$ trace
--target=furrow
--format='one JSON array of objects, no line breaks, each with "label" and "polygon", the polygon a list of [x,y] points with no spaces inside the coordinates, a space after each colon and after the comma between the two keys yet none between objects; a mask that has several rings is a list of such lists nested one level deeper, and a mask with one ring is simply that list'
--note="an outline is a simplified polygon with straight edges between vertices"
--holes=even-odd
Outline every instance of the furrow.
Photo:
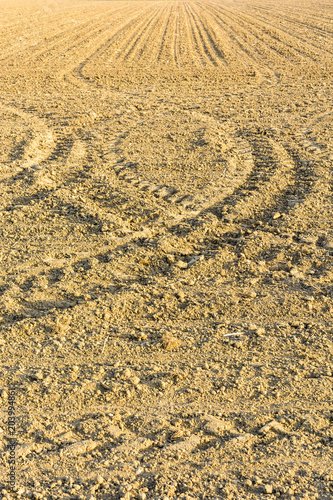
[{"label": "furrow", "polygon": [[[279,27],[276,23],[269,22],[265,19],[261,20],[249,14],[239,14],[236,16],[246,23],[257,28],[260,32],[260,36],[270,45],[275,44],[280,44],[276,46],[276,50],[283,51],[284,44],[290,52],[303,57],[307,57],[313,61],[319,51],[326,53],[327,51],[308,42],[311,37],[311,29],[306,32],[308,38],[301,38]],[[314,46],[317,49],[314,53]],[[305,47],[307,47],[308,51],[305,51]],[[301,43],[301,49],[299,43]],[[272,42],[269,41],[271,38]],[[281,49],[278,48],[280,45]]]},{"label": "furrow", "polygon": [[212,48],[210,41],[207,39],[207,35],[202,28],[202,25],[198,21],[197,17],[193,8],[191,4],[187,4],[187,13],[189,17],[192,29],[198,52],[202,55],[202,60],[205,66],[208,63],[214,66],[218,66],[217,54]]},{"label": "furrow", "polygon": [[[324,49],[319,41],[315,44],[314,36],[310,36],[311,33],[315,33],[317,37],[326,38],[331,41],[330,33],[325,30],[318,30],[304,23],[294,20],[289,17],[288,18],[279,16],[278,14],[272,15],[272,13],[264,15],[259,11],[261,15],[258,16],[258,10],[255,10],[256,19],[262,22],[264,26],[269,26],[274,28],[278,32],[282,32],[289,36],[292,40],[296,40],[301,43],[311,47],[311,50],[315,49],[320,52],[331,53],[328,47]],[[300,36],[299,31],[300,25],[303,29],[303,34],[301,30],[301,33],[304,36]],[[297,31],[294,30],[296,26]],[[292,25],[289,28],[288,25]]]},{"label": "furrow", "polygon": [[198,29],[200,25],[201,35],[202,39],[205,39],[207,47],[211,47],[209,48],[213,56],[215,52],[215,58],[217,62],[227,65],[226,60],[226,56],[223,49],[220,44],[220,40],[216,36],[216,34],[212,28],[212,23],[206,19],[204,8],[199,4],[200,9],[197,13],[195,8],[192,9],[193,15],[196,21]]},{"label": "furrow", "polygon": [[147,22],[146,17],[151,8],[152,7],[145,7],[147,9],[135,11],[135,15],[133,12],[129,21],[128,18],[122,19],[121,23],[117,28],[114,33],[87,57],[83,61],[77,69],[81,76],[83,76],[83,70],[87,67],[99,63],[104,60],[107,68],[110,63],[115,65],[116,61],[124,59],[124,54],[127,48],[137,37],[137,32],[141,30],[143,25]]},{"label": "furrow", "polygon": [[[288,50],[284,43],[279,42],[277,43],[272,37],[267,35],[259,28],[251,22],[244,20],[242,15],[233,13],[225,8],[219,7],[218,10],[232,23],[236,26],[236,31],[242,30],[249,35],[249,34],[253,37],[255,44],[255,48],[258,53],[266,59],[267,64],[277,66],[284,64],[286,60],[290,61],[290,57],[294,57],[298,52],[293,48]],[[314,59],[309,56],[310,59]]]},{"label": "furrow", "polygon": [[249,66],[254,69],[260,74],[269,76],[275,79],[275,74],[266,58],[265,58],[263,53],[257,48],[255,43],[249,43],[255,41],[255,38],[244,30],[234,26],[233,25],[228,18],[215,7],[207,6],[206,10],[216,22],[221,32],[221,38],[225,40],[225,33],[227,33],[228,39],[228,43],[234,47],[231,53],[231,59],[233,64],[239,63],[239,60],[245,59],[243,63],[245,67]]},{"label": "furrow", "polygon": [[[167,7],[158,7],[153,13],[150,18],[145,24],[141,26],[139,34],[133,40],[128,48],[127,47],[122,56],[125,61],[131,61],[135,60],[137,61],[144,57],[147,51],[147,49],[151,47],[153,50],[154,39],[155,41],[154,35],[157,27],[167,8]],[[149,56],[153,58],[153,53],[152,55],[148,49]]]}]

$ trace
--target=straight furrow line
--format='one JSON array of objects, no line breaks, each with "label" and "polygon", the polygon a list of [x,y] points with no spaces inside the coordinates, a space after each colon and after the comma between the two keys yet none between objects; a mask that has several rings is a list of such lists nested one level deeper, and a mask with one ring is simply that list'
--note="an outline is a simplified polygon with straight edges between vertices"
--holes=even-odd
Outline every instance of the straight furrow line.
[{"label": "straight furrow line", "polygon": [[[169,13],[165,21],[165,26],[163,30],[161,32],[161,40],[160,45],[157,56],[157,61],[163,61],[163,58],[169,56],[167,52],[168,48],[167,43],[168,35],[173,17],[174,6],[172,4],[169,9]],[[173,32],[172,28],[170,32]],[[164,56],[164,52],[166,53]]]},{"label": "straight furrow line", "polygon": [[204,8],[203,10],[201,6],[200,13],[197,13],[194,8],[192,8],[193,16],[196,21],[196,24],[199,30],[199,25],[202,26],[200,30],[202,34],[202,38],[205,38],[207,41],[207,46],[211,46],[211,51],[215,52],[216,61],[226,63],[226,56],[223,49],[220,46],[220,41],[216,35],[212,27],[211,23],[206,20]]},{"label": "straight furrow line", "polygon": [[[257,46],[255,48],[258,53],[268,59],[269,64],[272,64],[271,59],[276,57],[282,61],[289,60],[291,56],[297,54],[295,47],[292,47],[292,52],[286,48],[286,44],[281,42],[276,43],[272,37],[264,33],[262,29],[259,28],[251,22],[245,21],[240,14],[235,14],[224,8],[220,7],[216,10],[222,13],[222,15],[228,18],[229,22],[231,21],[236,26],[236,30],[239,34],[239,29],[245,30],[247,34],[247,38],[249,33],[253,38]],[[313,60],[315,60],[310,56],[305,56]]]},{"label": "straight furrow line", "polygon": [[245,66],[250,64],[250,68],[254,66],[257,71],[263,75],[268,74],[271,78],[275,78],[275,74],[266,61],[263,61],[263,55],[253,44],[249,43],[249,35],[243,30],[236,29],[229,23],[223,17],[217,10],[207,6],[206,10],[216,23],[221,31],[220,39],[224,40],[226,39],[225,34],[226,33],[230,42],[234,47],[231,57],[234,63],[236,58],[241,60],[239,49],[241,49],[241,52],[246,59]]},{"label": "straight furrow line", "polygon": [[143,56],[145,52],[148,47],[148,43],[153,44],[156,27],[160,21],[160,20],[167,9],[168,6],[156,9],[149,20],[141,28],[138,35],[133,39],[130,47],[125,50],[122,56],[124,61],[131,60],[135,59],[140,60],[141,56]]},{"label": "straight furrow line", "polygon": [[190,4],[185,4],[186,13],[188,17],[189,21],[190,31],[194,44],[196,50],[194,51],[199,55],[202,65],[205,66],[209,63],[214,66],[217,66],[216,58],[212,55],[208,48],[200,31],[191,9]]},{"label": "straight furrow line", "polygon": [[80,64],[79,71],[81,75],[84,68],[88,63],[96,64],[101,59],[107,59],[106,64],[110,61],[124,60],[124,53],[129,44],[137,37],[137,31],[141,31],[142,25],[147,22],[146,19],[147,14],[152,10],[151,6],[146,8],[144,12],[140,11],[133,16],[130,20],[126,19],[107,41],[102,44],[88,57]]},{"label": "straight furrow line", "polygon": [[[311,59],[318,54],[316,52],[312,53],[314,48],[323,52],[327,52],[324,50],[320,47],[309,42],[309,30],[307,33],[307,39],[298,36],[283,29],[275,23],[269,22],[264,18],[262,22],[257,16],[255,17],[251,15],[247,14],[238,14],[237,18],[241,18],[244,22],[249,24],[258,28],[265,38],[268,36],[277,42],[287,46],[291,50],[303,56],[309,57]],[[308,46],[311,53],[311,55],[304,51],[304,46]],[[302,50],[298,47],[297,43],[295,46],[295,40],[302,43]],[[290,40],[291,41],[287,41],[284,37],[286,33]]]},{"label": "straight furrow line", "polygon": [[[331,33],[324,30],[316,30],[304,23],[301,23],[292,19],[279,16],[277,13],[274,17],[272,14],[268,17],[264,15],[257,16],[259,12],[255,11],[256,20],[257,19],[264,23],[264,25],[271,26],[278,32],[280,31],[285,33],[293,39],[295,39],[313,47],[322,52],[325,52],[329,49],[323,49],[322,43],[318,42],[316,44],[313,37],[309,36],[311,32],[316,33],[316,36],[322,38],[332,39]],[[299,36],[299,28],[300,26],[304,28],[300,33],[304,36]],[[295,25],[297,28],[297,32],[295,32]],[[288,30],[289,23],[291,25]]]},{"label": "straight furrow line", "polygon": [[188,14],[194,31],[196,35],[195,35],[197,42],[197,46],[200,47],[200,52],[205,54],[205,58],[210,60],[211,64],[218,67],[218,59],[216,51],[211,42],[207,36],[207,34],[203,28],[202,22],[199,21],[197,16],[191,4],[188,4]]},{"label": "straight furrow line", "polygon": [[[18,55],[22,58],[24,57],[24,64],[41,57],[49,55],[52,55],[54,50],[61,51],[63,54],[63,46],[67,47],[71,39],[78,48],[78,43],[81,44],[87,43],[87,32],[91,38],[91,36],[100,32],[102,24],[101,21],[104,20],[103,24],[108,20],[116,22],[118,17],[121,15],[128,15],[134,10],[128,7],[110,13],[107,18],[104,13],[99,14],[77,26],[75,30],[73,30],[73,25],[68,26],[67,28],[68,22],[66,22],[66,29],[61,31],[62,26],[56,25],[57,33],[53,34],[53,36],[36,44],[30,45],[23,49],[24,50],[16,48],[0,60],[4,61],[11,57]],[[107,25],[103,30],[107,31],[111,28]],[[54,33],[54,26],[52,26],[52,30]]]},{"label": "straight furrow line", "polygon": [[[279,12],[273,12],[258,6],[252,7],[257,17],[259,11],[262,15],[263,19],[269,19],[271,23],[275,16],[279,21],[279,23],[288,23],[296,25],[298,28],[301,27],[305,29],[307,33],[311,30],[315,32],[316,30],[319,35],[332,35],[333,31],[331,27],[332,25],[332,20],[326,19],[324,13],[323,13],[322,17],[318,17],[313,13],[307,14],[302,11],[302,18],[306,18],[308,16],[309,21],[305,22],[294,16],[294,13],[282,16]],[[315,18],[321,21],[321,25],[310,24]],[[323,26],[326,20],[327,24],[324,29]]]}]

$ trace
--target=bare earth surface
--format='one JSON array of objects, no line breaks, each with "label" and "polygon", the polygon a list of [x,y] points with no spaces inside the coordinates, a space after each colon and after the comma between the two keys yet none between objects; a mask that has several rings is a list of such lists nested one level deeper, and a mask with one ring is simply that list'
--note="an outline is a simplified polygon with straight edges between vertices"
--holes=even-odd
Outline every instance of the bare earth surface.
[{"label": "bare earth surface", "polygon": [[[333,343],[332,88],[332,4],[327,1],[292,0],[214,1],[15,1],[0,1],[0,255],[1,445],[0,484],[4,498],[61,499],[170,499],[331,499],[333,495],[332,362]],[[16,383],[16,488],[9,492],[9,435],[6,423],[9,391]]]}]

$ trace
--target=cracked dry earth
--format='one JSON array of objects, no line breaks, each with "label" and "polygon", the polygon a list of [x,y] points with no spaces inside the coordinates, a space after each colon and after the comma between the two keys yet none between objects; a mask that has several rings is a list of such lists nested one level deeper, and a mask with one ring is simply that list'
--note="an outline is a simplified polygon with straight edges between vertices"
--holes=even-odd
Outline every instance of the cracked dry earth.
[{"label": "cracked dry earth", "polygon": [[[0,285],[0,339],[1,361],[0,483],[3,498],[60,499],[186,500],[203,499],[331,499],[333,495],[332,438],[333,229],[332,208],[332,5],[328,2],[254,0],[250,2],[234,1],[8,1],[0,0],[0,185],[1,280]],[[7,411],[13,385],[16,423],[16,484],[12,491],[7,483],[10,463]]]}]

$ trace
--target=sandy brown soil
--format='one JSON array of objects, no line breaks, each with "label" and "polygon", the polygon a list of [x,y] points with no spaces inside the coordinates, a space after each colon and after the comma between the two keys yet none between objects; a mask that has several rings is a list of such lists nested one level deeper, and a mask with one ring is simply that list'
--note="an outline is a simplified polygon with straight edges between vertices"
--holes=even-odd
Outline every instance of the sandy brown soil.
[{"label": "sandy brown soil", "polygon": [[[161,499],[331,499],[333,495],[332,438],[333,265],[332,168],[332,5],[328,2],[255,0],[118,2],[100,1],[0,1],[0,253],[1,445],[0,484],[4,498],[61,499]],[[8,477],[10,463],[8,405],[15,384],[16,487],[10,492]]]}]

